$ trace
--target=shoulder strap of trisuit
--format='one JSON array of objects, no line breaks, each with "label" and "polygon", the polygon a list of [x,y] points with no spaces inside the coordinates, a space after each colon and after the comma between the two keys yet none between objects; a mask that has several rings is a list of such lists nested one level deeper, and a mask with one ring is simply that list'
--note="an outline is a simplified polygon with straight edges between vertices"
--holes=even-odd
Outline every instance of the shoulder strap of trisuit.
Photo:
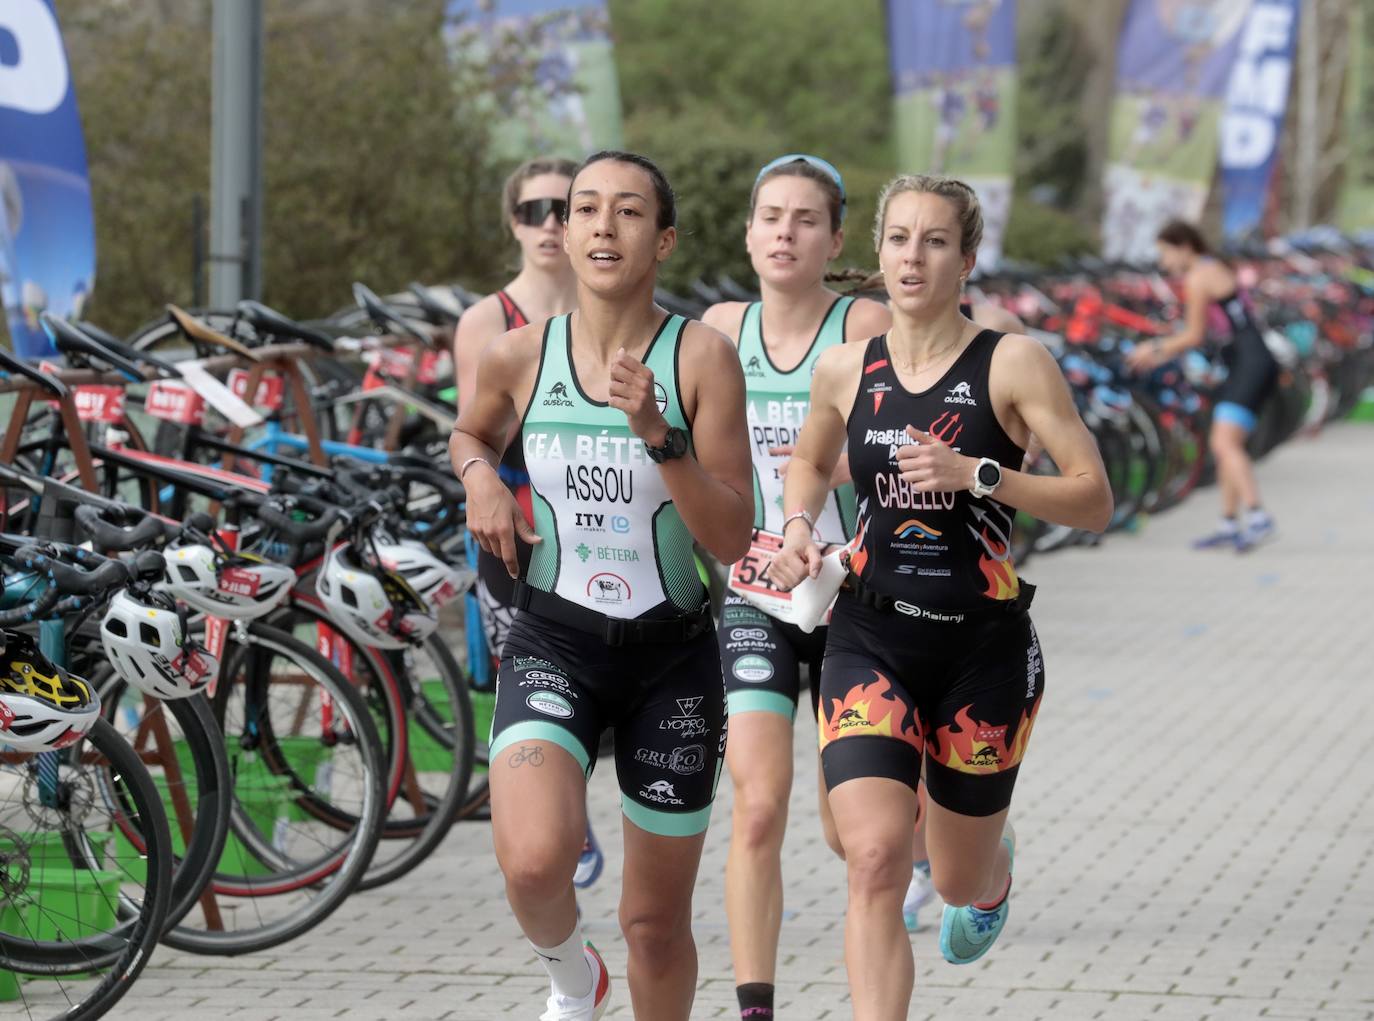
[{"label": "shoulder strap of trisuit", "polygon": [[571,380],[568,362],[568,338],[569,314],[552,317],[549,321],[543,335],[540,365],[536,382],[536,387],[542,386],[544,379]]},{"label": "shoulder strap of trisuit", "polygon": [[825,344],[844,342],[848,315],[856,300],[853,296],[839,296],[829,308],[818,332],[818,342]]},{"label": "shoulder strap of trisuit", "polygon": [[508,331],[521,327],[530,323],[528,318],[506,291],[502,289],[496,293],[503,310]]},{"label": "shoulder strap of trisuit", "polygon": [[748,356],[761,355],[762,351],[761,318],[762,302],[753,302],[746,305],[741,320],[737,345],[742,361]]}]

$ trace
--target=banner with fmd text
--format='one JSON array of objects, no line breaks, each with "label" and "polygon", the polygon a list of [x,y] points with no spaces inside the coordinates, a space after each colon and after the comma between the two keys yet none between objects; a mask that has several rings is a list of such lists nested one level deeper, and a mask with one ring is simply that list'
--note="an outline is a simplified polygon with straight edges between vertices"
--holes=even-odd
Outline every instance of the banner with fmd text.
[{"label": "banner with fmd text", "polygon": [[1159,227],[1174,216],[1197,221],[1205,205],[1216,161],[1222,103],[1251,0],[1131,0],[1118,46],[1117,87],[1110,123],[1108,160],[1105,175],[1104,256],[1144,261],[1154,256],[1154,240]]},{"label": "banner with fmd text", "polygon": [[448,0],[446,36],[452,61],[485,78],[487,103],[497,121],[494,142],[498,154],[517,160],[539,155],[555,155],[575,159],[601,148],[623,147],[622,110],[606,0]]},{"label": "banner with fmd text", "polygon": [[1016,65],[1015,60],[1016,13],[1014,0],[888,0],[889,53],[894,92],[895,137],[899,167],[903,173],[933,173],[957,177],[976,189],[983,207],[985,232],[978,263],[985,268],[995,267],[1001,256],[1003,235],[1010,210],[1015,146]]},{"label": "banner with fmd text", "polygon": [[95,238],[83,134],[58,21],[51,0],[5,0],[0,5],[0,293],[14,350],[23,357],[40,357],[52,350],[37,318],[43,311],[78,316],[94,282]]},{"label": "banner with fmd text", "polygon": [[1230,239],[1242,238],[1259,230],[1266,208],[1288,98],[1295,43],[1299,24],[1299,0],[1255,0],[1242,28],[1236,56],[1227,85],[1220,137],[1220,163],[1223,204],[1223,234]]}]

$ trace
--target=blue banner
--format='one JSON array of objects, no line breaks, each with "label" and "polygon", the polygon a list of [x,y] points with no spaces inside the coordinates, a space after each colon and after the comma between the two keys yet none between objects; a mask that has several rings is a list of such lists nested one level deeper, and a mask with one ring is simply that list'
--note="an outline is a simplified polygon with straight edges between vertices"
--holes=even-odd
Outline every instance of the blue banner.
[{"label": "blue banner", "polygon": [[986,224],[978,264],[994,269],[1000,258],[1003,236],[1010,209],[1015,148],[1016,66],[1015,52],[1016,10],[1014,0],[887,0],[889,52],[894,92],[894,125],[900,172],[943,174],[961,179],[977,191]]},{"label": "blue banner", "polygon": [[1290,75],[1299,22],[1299,0],[1256,0],[1242,29],[1236,59],[1229,78],[1221,122],[1220,163],[1223,198],[1223,232],[1229,240],[1258,231],[1264,213],[1288,99]]},{"label": "blue banner", "polygon": [[0,7],[0,294],[15,352],[32,359],[51,353],[50,344],[37,318],[44,309],[63,316],[79,316],[94,283],[95,237],[83,135],[62,38],[52,0],[6,0]]}]

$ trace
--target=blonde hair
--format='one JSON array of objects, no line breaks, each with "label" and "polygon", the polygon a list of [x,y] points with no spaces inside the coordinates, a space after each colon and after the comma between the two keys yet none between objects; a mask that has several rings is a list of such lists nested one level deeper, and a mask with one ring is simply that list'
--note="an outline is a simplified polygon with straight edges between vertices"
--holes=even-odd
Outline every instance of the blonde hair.
[{"label": "blonde hair", "polygon": [[951,202],[956,211],[961,233],[960,245],[962,255],[976,254],[983,235],[983,221],[979,199],[973,189],[962,181],[948,177],[928,175],[901,175],[888,182],[880,194],[874,226],[875,251],[880,248],[889,202],[899,194],[910,192],[937,195]]}]

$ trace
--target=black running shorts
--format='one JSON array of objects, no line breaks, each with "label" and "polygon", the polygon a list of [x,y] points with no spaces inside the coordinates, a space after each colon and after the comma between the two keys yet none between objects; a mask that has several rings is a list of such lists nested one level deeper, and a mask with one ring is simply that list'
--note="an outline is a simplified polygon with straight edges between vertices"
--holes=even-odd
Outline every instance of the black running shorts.
[{"label": "black running shorts", "polygon": [[570,753],[589,778],[594,767],[601,734],[606,727],[614,727],[616,768],[625,816],[645,831],[668,836],[690,836],[706,830],[724,755],[727,713],[715,638],[708,632],[686,642],[608,646],[604,640],[522,610],[509,632],[500,662],[490,744],[491,762],[503,755],[521,755],[538,742],[552,742]]},{"label": "black running shorts", "polygon": [[721,613],[717,633],[729,712],[733,716],[744,712],[771,711],[793,720],[797,712],[803,666],[807,667],[813,719],[817,706],[821,663],[824,655],[827,628],[819,627],[809,635],[794,625],[777,620],[736,594],[727,591]]},{"label": "black running shorts", "polygon": [[823,768],[828,789],[860,777],[887,777],[916,788],[924,768],[928,795],[945,809],[969,816],[993,815],[1008,806],[1045,686],[1043,661],[1034,626],[1026,612],[968,615],[960,622],[936,622],[872,608],[841,592],[832,619],[820,685],[819,736]]}]

